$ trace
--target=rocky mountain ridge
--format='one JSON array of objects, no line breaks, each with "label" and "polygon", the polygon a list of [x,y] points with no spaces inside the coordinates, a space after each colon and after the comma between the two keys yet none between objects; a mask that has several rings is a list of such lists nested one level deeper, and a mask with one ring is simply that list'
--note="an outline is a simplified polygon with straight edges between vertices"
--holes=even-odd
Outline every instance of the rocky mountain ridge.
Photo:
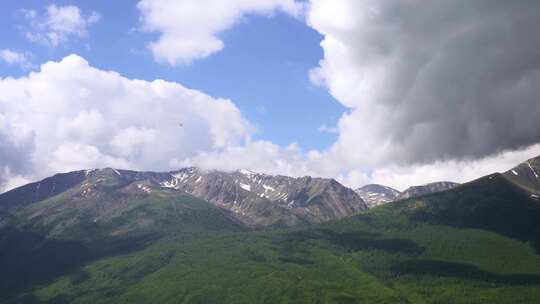
[{"label": "rocky mountain ridge", "polygon": [[203,170],[196,168],[186,168],[171,173],[171,178],[160,182],[160,186],[183,191],[196,197],[204,199],[220,207],[230,210],[248,224],[261,224],[265,226],[271,223],[259,217],[260,214],[277,212],[285,216],[279,220],[284,222],[287,226],[305,221],[310,222],[320,222],[343,217],[368,208],[360,197],[350,189],[345,187],[333,179],[305,177],[296,178],[263,174],[247,170],[240,170],[232,172],[225,172],[213,170]]},{"label": "rocky mountain ridge", "polygon": [[0,214],[14,208],[25,206],[50,198],[70,189],[79,188],[74,192],[78,198],[89,198],[100,194],[99,190],[102,185],[114,185],[116,191],[134,194],[150,194],[161,189],[167,189],[205,200],[229,212],[232,216],[248,226],[291,226],[304,223],[316,223],[344,217],[368,208],[366,204],[355,192],[332,179],[306,177],[296,178],[263,174],[245,170],[230,172],[207,170],[192,167],[170,172],[141,172],[108,168],[102,169],[84,170],[61,174],[17,188],[0,195]]}]

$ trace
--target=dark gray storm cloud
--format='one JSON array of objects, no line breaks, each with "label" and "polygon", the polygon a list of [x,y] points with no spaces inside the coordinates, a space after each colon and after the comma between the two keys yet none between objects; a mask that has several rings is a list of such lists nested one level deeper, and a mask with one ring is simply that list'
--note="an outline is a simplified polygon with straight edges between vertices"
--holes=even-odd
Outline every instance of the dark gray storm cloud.
[{"label": "dark gray storm cloud", "polygon": [[407,163],[419,163],[445,159],[479,158],[506,150],[512,150],[540,142],[540,22],[540,1],[459,0],[455,1],[345,1],[348,16],[337,16],[333,18],[351,18],[351,22],[345,23],[323,17],[312,17],[312,25],[328,38],[323,43],[325,58],[318,73],[336,98],[354,110],[341,121],[341,134],[337,146],[343,149],[361,141],[367,151],[376,151],[378,161],[394,160]]}]

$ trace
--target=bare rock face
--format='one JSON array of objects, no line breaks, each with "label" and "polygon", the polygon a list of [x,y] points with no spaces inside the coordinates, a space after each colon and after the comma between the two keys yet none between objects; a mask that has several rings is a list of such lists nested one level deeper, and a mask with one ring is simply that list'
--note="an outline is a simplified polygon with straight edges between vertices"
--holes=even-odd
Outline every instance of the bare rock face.
[{"label": "bare rock face", "polygon": [[241,170],[234,172],[206,171],[195,168],[187,168],[171,173],[171,179],[160,182],[161,186],[183,191],[208,201],[218,206],[231,211],[246,224],[268,226],[274,225],[285,226],[290,226],[303,223],[315,223],[344,217],[367,208],[364,202],[355,192],[332,179],[327,179],[307,177],[297,178],[267,175],[245,170]]},{"label": "bare rock face", "polygon": [[445,181],[440,182],[436,182],[423,185],[415,186],[410,187],[401,193],[395,200],[406,199],[416,197],[424,195],[443,191],[451,189],[459,185],[458,183],[451,182]]},{"label": "bare rock face", "polygon": [[387,186],[376,184],[369,184],[355,190],[356,193],[365,201],[369,208],[375,207],[381,205],[394,201],[401,193],[397,190]]},{"label": "bare rock face", "polygon": [[[118,193],[119,198],[131,195],[151,195],[155,189],[166,189],[177,192],[180,196],[187,194],[206,201],[225,210],[233,217],[249,226],[278,226],[287,227],[300,224],[317,223],[347,216],[368,208],[363,200],[352,190],[331,179],[306,177],[298,178],[261,174],[246,170],[241,170],[234,172],[208,171],[195,168],[186,168],[172,172],[141,172],[106,168],[106,169],[85,170],[56,175],[39,182],[30,184],[13,190],[0,195],[0,215],[2,210],[7,211],[12,208],[22,207],[69,191],[73,207],[85,204],[100,204],[101,189],[106,186]],[[125,202],[120,199],[116,202],[108,202],[106,206],[102,206],[100,210],[111,208],[121,208]]]}]

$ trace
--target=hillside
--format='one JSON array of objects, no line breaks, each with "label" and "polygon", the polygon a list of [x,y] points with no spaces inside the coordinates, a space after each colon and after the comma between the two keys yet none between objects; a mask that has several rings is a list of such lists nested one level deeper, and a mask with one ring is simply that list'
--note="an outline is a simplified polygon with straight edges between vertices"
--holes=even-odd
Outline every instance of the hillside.
[{"label": "hillside", "polygon": [[[174,189],[156,188],[146,181],[119,187],[113,174],[103,186],[79,201],[75,193],[69,191],[22,208],[13,213],[4,229],[11,229],[11,234],[2,232],[2,248],[22,248],[17,252],[0,255],[3,267],[19,267],[2,273],[3,302],[12,303],[537,303],[540,293],[540,200],[530,190],[503,174],[496,173],[448,190],[377,207],[346,218],[309,226],[281,229],[249,230],[224,210],[190,196],[177,197]],[[117,214],[99,203],[116,206],[125,193],[130,207]],[[29,234],[25,242],[13,247],[20,239],[17,234]],[[36,276],[35,265],[43,265],[42,275]],[[87,225],[96,220],[99,229]],[[19,274],[18,285],[11,282]],[[25,284],[23,278],[36,278]],[[57,252],[65,254],[56,259]],[[110,245],[119,243],[120,249]],[[22,263],[29,260],[34,264]]]},{"label": "hillside", "polygon": [[[9,213],[4,213],[0,227],[0,266],[2,270],[2,278],[0,286],[0,298],[9,297],[37,284],[41,284],[61,275],[72,272],[90,261],[110,256],[125,254],[145,248],[164,238],[174,235],[182,240],[196,237],[202,233],[214,232],[241,231],[245,229],[234,217],[209,203],[185,194],[180,194],[167,189],[156,189],[142,182],[127,185],[112,172],[107,170],[97,175],[87,176],[84,183],[71,188],[59,194],[31,204],[13,205]],[[26,194],[28,186],[14,191]],[[41,189],[48,185],[41,185]]]}]

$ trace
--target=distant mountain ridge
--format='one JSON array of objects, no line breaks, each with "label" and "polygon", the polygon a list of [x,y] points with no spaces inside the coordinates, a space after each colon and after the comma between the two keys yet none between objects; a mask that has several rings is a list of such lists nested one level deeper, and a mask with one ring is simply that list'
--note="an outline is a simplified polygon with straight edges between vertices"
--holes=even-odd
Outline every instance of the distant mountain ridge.
[{"label": "distant mountain ridge", "polygon": [[459,185],[459,183],[452,182],[446,181],[442,181],[440,182],[435,182],[417,186],[413,186],[408,188],[399,195],[396,199],[397,200],[403,199],[412,198],[424,195],[443,191],[451,189]]},{"label": "distant mountain ridge", "polygon": [[127,188],[131,183],[136,183],[135,191],[150,193],[155,189],[169,189],[205,200],[231,213],[231,215],[248,226],[291,226],[304,223],[317,223],[347,216],[367,208],[366,204],[355,192],[332,179],[306,177],[296,178],[261,174],[246,170],[240,170],[233,172],[225,172],[213,170],[204,170],[192,167],[170,172],[141,172],[108,168],[104,169],[84,170],[61,174],[17,188],[0,195],[0,213],[16,207],[21,207],[50,198],[72,188],[81,187],[83,195],[91,195],[96,188],[96,184],[104,182],[112,182]]},{"label": "distant mountain ridge", "polygon": [[369,208],[375,207],[384,204],[394,201],[401,193],[397,190],[387,186],[376,184],[369,184],[355,190],[356,193],[365,201]]},{"label": "distant mountain ridge", "polygon": [[445,182],[435,182],[423,185],[409,187],[405,191],[401,192],[397,190],[387,186],[376,184],[370,184],[356,189],[355,192],[365,201],[369,208],[371,208],[403,199],[418,197],[424,195],[434,193],[451,189],[459,185],[458,183],[443,181]]}]

